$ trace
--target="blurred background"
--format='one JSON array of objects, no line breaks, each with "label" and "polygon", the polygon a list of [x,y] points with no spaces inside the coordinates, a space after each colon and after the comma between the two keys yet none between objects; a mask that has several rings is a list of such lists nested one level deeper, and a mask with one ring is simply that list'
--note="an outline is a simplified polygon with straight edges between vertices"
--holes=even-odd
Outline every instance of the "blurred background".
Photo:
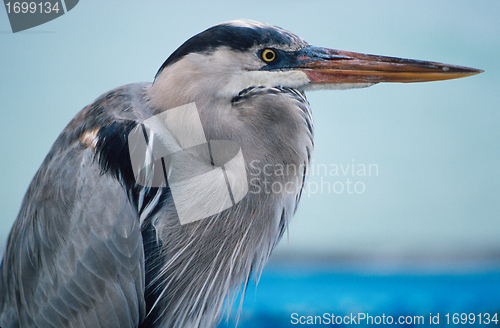
[{"label": "blurred background", "polygon": [[[263,273],[258,286],[249,285],[239,321],[239,327],[293,327],[292,313],[303,316],[331,313],[342,315],[365,313],[374,316],[424,316],[426,326],[430,321],[429,316],[440,313],[440,326],[446,323],[445,313],[492,313],[500,311],[500,149],[499,145],[500,107],[500,2],[495,0],[353,1],[220,1],[200,2],[186,1],[81,1],[72,11],[57,19],[24,32],[12,34],[5,10],[0,9],[0,110],[2,115],[0,173],[0,255],[29,183],[59,133],[77,112],[104,92],[123,84],[152,80],[157,70],[170,53],[191,36],[221,21],[244,18],[275,24],[296,33],[314,45],[359,52],[436,61],[484,69],[485,73],[465,79],[419,84],[385,84],[357,90],[308,92],[314,115],[316,139],[313,168],[298,211],[286,234]],[[237,317],[237,306],[221,327],[233,327]]]}]

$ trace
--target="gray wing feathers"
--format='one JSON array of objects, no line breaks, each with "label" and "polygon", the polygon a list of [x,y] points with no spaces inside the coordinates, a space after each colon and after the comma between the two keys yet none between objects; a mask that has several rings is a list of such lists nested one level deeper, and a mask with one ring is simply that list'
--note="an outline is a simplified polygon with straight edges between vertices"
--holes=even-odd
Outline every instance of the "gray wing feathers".
[{"label": "gray wing feathers", "polygon": [[[116,180],[100,175],[97,168],[90,167],[80,170],[77,204],[68,216],[62,215],[53,219],[68,220],[67,233],[57,247],[53,247],[39,270],[39,280],[34,292],[31,305],[34,324],[39,327],[137,327],[144,314],[144,307],[142,298],[144,279],[142,240],[138,219],[127,199],[126,194]],[[49,261],[54,262],[57,273],[51,272]]]},{"label": "gray wing feathers", "polygon": [[[138,327],[145,315],[144,286],[144,251],[138,214],[128,200],[126,192],[120,182],[109,175],[102,175],[91,147],[82,144],[79,139],[63,133],[59,138],[32,182],[23,202],[19,216],[12,230],[0,273],[0,327],[93,327]],[[80,117],[81,125],[86,125],[85,121]],[[109,117],[118,115],[110,112]]]}]

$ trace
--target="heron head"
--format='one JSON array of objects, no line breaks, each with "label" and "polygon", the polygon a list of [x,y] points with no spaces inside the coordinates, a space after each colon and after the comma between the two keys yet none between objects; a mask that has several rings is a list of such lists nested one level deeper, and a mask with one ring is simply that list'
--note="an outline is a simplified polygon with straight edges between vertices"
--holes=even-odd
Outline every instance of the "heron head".
[{"label": "heron head", "polygon": [[155,83],[161,84],[166,80],[176,80],[172,83],[188,89],[183,92],[176,92],[177,97],[182,94],[210,92],[211,97],[217,96],[231,99],[244,89],[254,86],[279,87],[288,87],[300,89],[335,88],[343,89],[369,86],[381,82],[420,82],[453,79],[476,74],[483,71],[475,69],[432,62],[363,54],[312,46],[298,36],[278,27],[253,21],[239,20],[218,24],[191,38],[178,48],[163,64],[157,73]]}]

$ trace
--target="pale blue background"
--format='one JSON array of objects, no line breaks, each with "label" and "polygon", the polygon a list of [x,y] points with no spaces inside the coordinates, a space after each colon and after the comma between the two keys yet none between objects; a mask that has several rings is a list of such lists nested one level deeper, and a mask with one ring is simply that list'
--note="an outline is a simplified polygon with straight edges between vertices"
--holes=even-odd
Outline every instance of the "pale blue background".
[{"label": "pale blue background", "polygon": [[[486,73],[466,79],[420,84],[386,84],[360,90],[310,92],[308,96],[315,116],[316,139],[315,164],[377,164],[379,175],[370,177],[350,176],[351,181],[362,181],[367,189],[362,195],[328,193],[305,195],[290,228],[288,242],[286,236],[275,254],[275,259],[304,256],[339,259],[367,259],[369,263],[382,263],[385,268],[413,261],[436,263],[483,259],[490,260],[497,266],[500,253],[499,125],[500,113],[500,1],[434,1],[265,1],[195,1],[82,1],[69,13],[51,22],[24,32],[11,34],[5,10],[0,9],[0,101],[1,125],[0,253],[29,183],[58,134],[78,111],[106,91],[123,84],[151,80],[166,57],[189,37],[219,22],[239,18],[248,18],[279,25],[296,33],[315,45],[361,52],[438,61],[484,69]],[[310,183],[344,181],[348,177],[311,176]]]}]

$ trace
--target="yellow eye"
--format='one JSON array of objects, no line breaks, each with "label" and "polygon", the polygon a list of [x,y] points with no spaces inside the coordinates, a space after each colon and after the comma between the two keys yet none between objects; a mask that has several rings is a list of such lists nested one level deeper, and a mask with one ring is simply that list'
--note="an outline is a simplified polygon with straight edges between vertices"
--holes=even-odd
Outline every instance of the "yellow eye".
[{"label": "yellow eye", "polygon": [[268,63],[269,63],[275,60],[277,56],[277,52],[271,49],[264,49],[261,54],[261,56],[262,60]]}]

